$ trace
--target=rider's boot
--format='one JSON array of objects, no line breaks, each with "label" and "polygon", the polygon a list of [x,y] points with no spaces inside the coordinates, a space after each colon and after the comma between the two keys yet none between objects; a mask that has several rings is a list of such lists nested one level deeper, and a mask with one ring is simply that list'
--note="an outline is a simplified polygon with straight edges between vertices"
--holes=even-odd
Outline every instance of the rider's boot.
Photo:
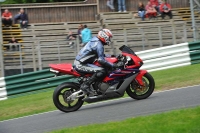
[{"label": "rider's boot", "polygon": [[85,82],[81,85],[80,89],[85,92],[85,93],[89,95],[90,94],[95,95],[93,91],[91,90],[90,85],[94,82],[98,80],[96,77],[96,74],[93,74],[91,78],[90,78]]}]

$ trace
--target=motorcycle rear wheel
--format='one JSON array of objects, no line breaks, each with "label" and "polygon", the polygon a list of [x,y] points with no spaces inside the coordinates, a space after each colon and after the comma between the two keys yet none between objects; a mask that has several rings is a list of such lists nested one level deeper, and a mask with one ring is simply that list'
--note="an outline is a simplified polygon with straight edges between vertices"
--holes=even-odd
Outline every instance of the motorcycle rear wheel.
[{"label": "motorcycle rear wheel", "polygon": [[67,82],[65,83],[63,83],[57,87],[54,91],[53,96],[53,101],[55,106],[61,111],[65,112],[69,112],[76,111],[83,105],[84,101],[82,99],[85,97],[81,97],[77,99],[72,101],[71,99],[71,101],[67,100],[67,96],[68,97],[73,93],[79,90],[80,90],[80,88],[79,84],[75,83]]},{"label": "motorcycle rear wheel", "polygon": [[144,85],[145,86],[141,86],[135,81],[134,80],[126,90],[127,94],[132,98],[138,100],[146,99],[147,98],[153,93],[155,86],[155,82],[152,76],[148,73],[147,73],[142,77]]}]

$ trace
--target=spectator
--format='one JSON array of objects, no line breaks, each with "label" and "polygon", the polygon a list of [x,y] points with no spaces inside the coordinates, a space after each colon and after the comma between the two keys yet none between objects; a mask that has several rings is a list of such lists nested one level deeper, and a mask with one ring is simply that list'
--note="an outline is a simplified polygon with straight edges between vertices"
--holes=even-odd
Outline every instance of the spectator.
[{"label": "spectator", "polygon": [[[160,7],[160,6],[163,2],[163,0],[158,0],[159,6]],[[160,10],[160,8],[158,9]]]},{"label": "spectator", "polygon": [[73,42],[69,42],[70,48],[73,48],[74,44],[74,42],[71,40],[75,40],[76,39],[76,35],[71,32],[73,31],[69,31],[69,33],[67,37],[68,42],[69,41],[72,41]]},{"label": "spectator", "polygon": [[158,0],[158,5],[159,3],[158,7],[159,13],[158,11],[159,15],[161,14],[160,10],[160,6],[163,2],[163,0]]},{"label": "spectator", "polygon": [[149,0],[151,4],[156,10],[159,14],[159,4],[158,0]]},{"label": "spectator", "polygon": [[[19,49],[19,45],[17,45],[15,44],[19,42],[13,37],[12,37],[11,41],[10,39],[8,43],[11,45],[6,47],[8,49],[6,50],[14,51],[18,51]],[[14,45],[13,46],[13,44],[14,44]]]},{"label": "spectator", "polygon": [[138,8],[138,14],[141,18],[143,22],[144,21],[145,15],[145,7],[143,3],[141,2],[140,1]]},{"label": "spectator", "polygon": [[2,22],[4,25],[5,26],[12,26],[12,14],[7,10],[9,9],[5,9],[4,13],[2,15]]},{"label": "spectator", "polygon": [[112,10],[114,10],[115,9],[113,4],[114,0],[107,0],[107,6]]},{"label": "spectator", "polygon": [[14,23],[15,25],[20,18],[20,14],[22,13],[18,12],[19,13],[15,15],[14,18]]},{"label": "spectator", "polygon": [[122,12],[123,9],[123,12],[126,12],[126,9],[125,0],[118,0],[118,12]]},{"label": "spectator", "polygon": [[163,20],[166,14],[167,15],[170,17],[171,20],[172,18],[171,6],[168,2],[167,4],[167,0],[163,0],[165,1],[160,5],[161,16]]},{"label": "spectator", "polygon": [[28,20],[28,16],[27,15],[22,8],[21,10],[20,8],[20,13],[21,13],[19,17],[20,21],[20,24],[21,28],[26,29],[27,29]]},{"label": "spectator", "polygon": [[87,28],[87,25],[84,25],[84,29],[81,31],[82,41],[82,45],[80,46],[85,46],[85,44],[86,44],[91,40],[92,36],[91,30]]},{"label": "spectator", "polygon": [[151,20],[151,18],[156,18],[157,14],[157,12],[155,8],[151,5],[150,1],[149,1],[146,6],[145,8],[146,10],[146,17],[150,19],[148,20]]},{"label": "spectator", "polygon": [[82,42],[81,32],[83,29],[83,25],[81,23],[78,28],[77,35],[78,33],[80,45]]},{"label": "spectator", "polygon": [[73,34],[72,31],[69,31],[69,33],[67,37],[67,40],[72,40],[76,39],[76,35]]}]

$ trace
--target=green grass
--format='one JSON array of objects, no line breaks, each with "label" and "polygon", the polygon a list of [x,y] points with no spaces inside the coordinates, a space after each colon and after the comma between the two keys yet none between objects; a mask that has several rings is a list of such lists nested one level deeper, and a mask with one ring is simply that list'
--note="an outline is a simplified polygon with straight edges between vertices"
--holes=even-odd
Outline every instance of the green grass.
[{"label": "green grass", "polygon": [[170,89],[174,88],[187,86],[200,84],[200,64],[198,64],[194,65],[188,66],[176,68],[165,70],[153,72],[151,73],[155,80],[156,86],[156,90],[161,90]]},{"label": "green grass", "polygon": [[[49,111],[54,110],[56,109],[54,105],[53,104],[52,97],[53,91],[51,90],[46,92],[42,92],[37,94],[28,95],[16,98],[8,99],[9,100],[0,101],[0,121],[18,117]],[[154,72],[151,73],[155,80],[156,86],[156,90],[161,90],[170,89],[174,88],[187,86],[192,85],[200,84],[200,73],[199,68],[200,70],[200,64],[189,66],[165,70]]]},{"label": "green grass", "polygon": [[86,133],[84,132],[91,133],[142,133],[200,133],[200,125],[199,127],[200,121],[200,107],[196,107],[196,108],[185,109],[172,111],[164,113],[147,116],[138,117],[134,118],[130,118],[122,121],[114,122],[110,122],[102,124],[94,124],[85,126],[81,126],[73,128],[64,129],[50,132],[53,133]]},{"label": "green grass", "polygon": [[39,93],[37,94],[29,95],[16,98],[8,99],[9,100],[0,101],[0,120],[4,120],[8,119],[15,118],[28,115],[44,112],[54,110],[56,109],[53,104],[52,98],[53,90],[51,90],[51,91]]}]

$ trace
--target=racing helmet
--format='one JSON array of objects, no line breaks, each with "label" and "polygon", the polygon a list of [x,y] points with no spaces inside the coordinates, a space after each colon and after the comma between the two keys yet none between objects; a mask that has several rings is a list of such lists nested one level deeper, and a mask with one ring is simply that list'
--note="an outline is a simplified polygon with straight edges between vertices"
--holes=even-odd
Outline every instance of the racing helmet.
[{"label": "racing helmet", "polygon": [[111,43],[111,39],[113,35],[112,34],[110,30],[108,29],[103,29],[99,31],[97,37],[106,45],[110,45]]}]

